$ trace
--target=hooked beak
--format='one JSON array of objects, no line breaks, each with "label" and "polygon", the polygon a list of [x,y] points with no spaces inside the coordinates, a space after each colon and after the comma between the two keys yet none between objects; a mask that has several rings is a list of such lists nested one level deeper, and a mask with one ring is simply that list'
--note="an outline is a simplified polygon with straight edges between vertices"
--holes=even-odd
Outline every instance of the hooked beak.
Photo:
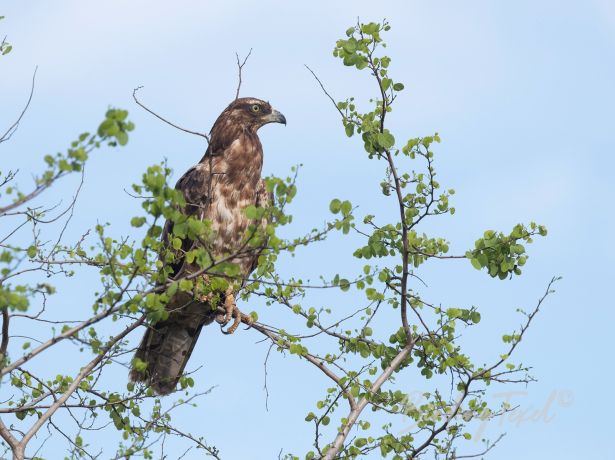
[{"label": "hooked beak", "polygon": [[278,111],[274,109],[273,109],[271,114],[267,115],[268,116],[263,117],[265,124],[270,123],[282,123],[282,124],[286,125],[286,119],[284,115]]}]

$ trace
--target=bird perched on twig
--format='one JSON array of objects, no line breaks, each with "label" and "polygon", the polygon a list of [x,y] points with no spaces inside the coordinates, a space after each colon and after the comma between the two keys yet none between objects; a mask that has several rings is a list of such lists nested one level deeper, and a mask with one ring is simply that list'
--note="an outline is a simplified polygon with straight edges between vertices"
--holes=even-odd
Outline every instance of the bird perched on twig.
[{"label": "bird perched on twig", "polygon": [[[158,394],[168,394],[174,390],[190,356],[203,326],[211,323],[216,319],[224,325],[234,319],[226,333],[233,333],[241,321],[241,313],[234,304],[237,291],[257,265],[260,249],[246,248],[245,241],[247,228],[255,222],[246,216],[244,210],[247,206],[266,207],[271,200],[261,176],[263,160],[263,149],[256,131],[267,123],[286,123],[285,117],[267,102],[254,98],[237,98],[221,113],[211,129],[209,146],[204,156],[198,164],[190,168],[177,182],[176,189],[182,192],[186,204],[181,210],[183,214],[210,221],[213,235],[207,249],[215,260],[224,258],[239,267],[239,283],[229,283],[229,287],[217,296],[225,311],[222,315],[216,312],[218,305],[212,305],[208,298],[199,298],[182,291],[173,295],[167,304],[168,318],[149,326],[135,354],[130,375],[131,381],[148,383]],[[187,262],[183,255],[204,242],[185,239],[172,264],[173,280],[198,271],[200,267]],[[162,240],[166,247],[173,230],[173,222],[168,219],[163,230]],[[205,275],[204,282],[210,282]]]}]

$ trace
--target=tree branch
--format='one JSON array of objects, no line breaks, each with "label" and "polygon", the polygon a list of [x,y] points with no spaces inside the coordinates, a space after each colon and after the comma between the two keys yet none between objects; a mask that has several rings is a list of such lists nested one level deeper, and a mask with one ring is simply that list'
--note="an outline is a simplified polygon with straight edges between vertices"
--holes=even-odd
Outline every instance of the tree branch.
[{"label": "tree branch", "polygon": [[308,66],[304,64],[306,68],[313,76],[319,84],[321,88],[324,93],[330,100],[333,104],[337,111],[339,112],[343,119],[347,118],[343,111],[339,108],[334,98],[329,94],[321,80],[319,78],[312,69]]},{"label": "tree branch", "polygon": [[[350,431],[369,402],[368,396],[366,394],[350,412],[346,422],[338,433],[333,443],[322,460],[333,460],[341,450]],[[368,393],[370,396],[377,392],[409,355],[414,346],[415,342],[409,342],[395,357],[370,388]]]},{"label": "tree branch", "polygon": [[8,311],[8,306],[2,309],[2,338],[0,346],[0,366],[3,365],[7,356],[7,352],[9,340],[9,327],[10,315]]},{"label": "tree branch", "polygon": [[488,445],[485,450],[479,453],[466,455],[455,455],[454,459],[471,458],[482,457],[495,447],[501,440],[506,434],[507,433],[502,433],[495,441],[489,444]]},{"label": "tree branch", "polygon": [[242,83],[242,70],[252,52],[252,47],[249,52],[244,59],[240,64],[240,59],[238,53],[236,53],[237,64],[238,68],[238,85],[236,91],[235,99],[236,101],[239,97],[240,90]]},{"label": "tree branch", "polygon": [[133,98],[138,105],[151,114],[162,121],[175,128],[184,132],[202,137],[206,139],[209,144],[210,140],[209,136],[206,134],[186,129],[179,126],[169,121],[163,117],[159,115],[147,107],[139,101],[136,95],[137,91],[144,87],[140,86],[133,89]]},{"label": "tree branch", "polygon": [[11,449],[15,449],[19,442],[10,431],[2,421],[0,419],[0,436],[8,443],[11,448]]},{"label": "tree branch", "polygon": [[35,85],[35,80],[38,66],[36,66],[32,78],[30,91],[28,99],[21,113],[15,122],[9,127],[5,133],[0,136],[0,143],[4,142],[9,140],[19,127],[19,124],[28,109],[32,99]]}]

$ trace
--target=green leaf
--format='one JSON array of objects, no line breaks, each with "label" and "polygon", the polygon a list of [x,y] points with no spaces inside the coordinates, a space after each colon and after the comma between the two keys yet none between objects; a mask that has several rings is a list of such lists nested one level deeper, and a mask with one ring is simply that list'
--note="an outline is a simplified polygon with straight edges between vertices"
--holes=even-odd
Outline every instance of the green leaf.
[{"label": "green leaf", "polygon": [[332,213],[335,214],[339,213],[341,209],[341,201],[338,199],[333,199],[330,203],[330,204],[329,208]]},{"label": "green leaf", "polygon": [[387,130],[386,129],[383,133],[379,133],[377,137],[378,144],[384,148],[385,149],[389,149],[394,146],[395,142],[395,139],[393,135]]},{"label": "green leaf", "polygon": [[354,133],[354,124],[353,124],[349,122],[345,126],[345,132],[348,137],[352,137],[352,136]]},{"label": "green leaf", "polygon": [[123,131],[119,131],[115,136],[119,144],[122,146],[126,145],[128,142],[128,135],[127,133]]},{"label": "green leaf", "polygon": [[37,253],[37,249],[36,246],[30,246],[27,251],[27,253],[28,257],[33,258],[35,257]]},{"label": "green leaf", "polygon": [[344,216],[348,216],[350,213],[352,209],[352,204],[348,201],[346,200],[341,203],[341,211],[343,215]]},{"label": "green leaf", "polygon": [[133,217],[130,222],[131,226],[136,227],[141,227],[146,222],[146,218],[144,217]]}]

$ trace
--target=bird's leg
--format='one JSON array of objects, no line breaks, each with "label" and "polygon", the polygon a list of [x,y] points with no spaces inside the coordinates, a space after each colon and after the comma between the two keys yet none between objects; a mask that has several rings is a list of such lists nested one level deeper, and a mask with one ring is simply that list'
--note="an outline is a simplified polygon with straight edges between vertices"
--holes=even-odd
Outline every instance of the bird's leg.
[{"label": "bird's leg", "polygon": [[233,290],[233,289],[230,285],[225,292],[225,296],[224,305],[225,309],[224,324],[228,323],[234,315],[234,311],[238,309],[237,308]]},{"label": "bird's leg", "polygon": [[220,313],[217,315],[216,320],[222,327],[229,323],[233,315],[234,310],[237,309],[233,288],[230,285],[225,292],[223,306],[224,310],[224,314]]}]

